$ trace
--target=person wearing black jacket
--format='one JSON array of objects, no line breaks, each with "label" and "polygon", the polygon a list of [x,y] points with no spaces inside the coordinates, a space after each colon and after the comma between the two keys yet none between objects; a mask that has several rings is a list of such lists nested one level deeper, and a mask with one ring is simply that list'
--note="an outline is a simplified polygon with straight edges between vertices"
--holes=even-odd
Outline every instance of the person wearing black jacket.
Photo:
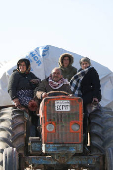
[{"label": "person wearing black jacket", "polygon": [[71,90],[72,90],[74,95],[80,97],[84,98],[83,99],[83,105],[84,111],[85,111],[87,104],[91,103],[96,102],[98,103],[101,99],[101,87],[100,83],[99,76],[95,68],[91,66],[91,63],[89,58],[87,57],[83,57],[85,58],[81,58],[80,63],[81,68],[79,69],[77,74],[73,76],[71,80],[70,79]]},{"label": "person wearing black jacket", "polygon": [[[13,72],[9,79],[8,88],[8,92],[16,107],[20,108],[21,110],[22,106],[28,107],[31,111],[34,111],[36,108],[37,107],[36,104],[33,99],[34,95],[34,90],[38,85],[40,81],[40,79],[35,76],[31,71],[30,73],[30,61],[28,59],[24,58],[22,59],[20,59],[17,63],[17,69],[13,71]],[[35,107],[30,107],[33,106]]]},{"label": "person wearing black jacket", "polygon": [[70,83],[71,89],[72,91],[75,96],[80,97],[83,99],[83,109],[84,115],[83,124],[83,128],[84,140],[85,144],[87,144],[87,140],[86,136],[87,132],[87,120],[88,120],[87,105],[96,102],[94,103],[99,103],[99,102],[101,99],[101,88],[100,83],[99,76],[95,68],[91,66],[91,63],[89,58],[85,57],[83,58],[81,58],[80,63],[81,68],[79,69],[77,74],[73,76],[71,80],[70,79]]}]

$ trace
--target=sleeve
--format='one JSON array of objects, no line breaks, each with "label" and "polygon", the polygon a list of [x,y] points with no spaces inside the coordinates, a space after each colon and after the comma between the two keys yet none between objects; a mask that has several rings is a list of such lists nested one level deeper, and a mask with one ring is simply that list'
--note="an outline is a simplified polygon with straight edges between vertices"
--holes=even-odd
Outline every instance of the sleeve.
[{"label": "sleeve", "polygon": [[74,75],[77,74],[77,68],[74,67],[74,72],[73,70]]},{"label": "sleeve", "polygon": [[70,94],[74,94],[73,93],[69,87],[69,90],[66,91]]},{"label": "sleeve", "polygon": [[94,68],[92,75],[93,75],[92,78],[93,94],[93,98],[94,97],[98,98],[99,96],[100,94],[101,96],[101,88],[99,76],[96,70]]},{"label": "sleeve", "polygon": [[73,94],[73,92],[71,90],[70,85],[66,84],[65,87],[65,92],[70,93],[68,94]]},{"label": "sleeve", "polygon": [[42,93],[47,92],[46,87],[46,82],[47,81],[43,80],[42,81],[39,85],[39,86],[35,88],[34,93],[34,97],[35,95],[38,99],[42,99],[41,98]]},{"label": "sleeve", "polygon": [[19,75],[15,72],[13,73],[12,74],[9,79],[8,88],[8,92],[12,100],[16,98],[17,98],[17,90]]},{"label": "sleeve", "polygon": [[41,81],[41,79],[37,77],[34,73],[31,72],[31,75],[32,79],[38,79],[39,81],[40,83]]}]

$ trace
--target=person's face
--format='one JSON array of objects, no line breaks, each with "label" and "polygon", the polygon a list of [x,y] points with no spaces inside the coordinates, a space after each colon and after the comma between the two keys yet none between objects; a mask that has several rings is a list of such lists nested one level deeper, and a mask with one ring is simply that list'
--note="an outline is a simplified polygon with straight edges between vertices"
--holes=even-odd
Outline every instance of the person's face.
[{"label": "person's face", "polygon": [[81,67],[83,70],[90,66],[88,62],[82,62],[81,65]]},{"label": "person's face", "polygon": [[69,63],[69,57],[64,57],[63,60],[63,65],[64,67],[68,67]]},{"label": "person's face", "polygon": [[56,82],[57,82],[62,78],[61,71],[58,69],[54,69],[52,73],[52,80]]},{"label": "person's face", "polygon": [[23,62],[19,64],[19,68],[20,72],[25,72],[26,71],[26,67],[25,62]]}]

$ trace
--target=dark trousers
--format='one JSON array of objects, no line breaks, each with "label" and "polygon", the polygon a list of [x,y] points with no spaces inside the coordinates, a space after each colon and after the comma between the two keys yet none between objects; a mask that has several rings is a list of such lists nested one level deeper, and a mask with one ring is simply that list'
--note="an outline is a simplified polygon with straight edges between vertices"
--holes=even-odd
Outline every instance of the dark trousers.
[{"label": "dark trousers", "polygon": [[87,113],[87,109],[86,108],[87,104],[92,103],[93,99],[93,95],[92,92],[93,91],[89,92],[85,94],[84,93],[82,99],[83,97],[83,112],[86,113]]}]

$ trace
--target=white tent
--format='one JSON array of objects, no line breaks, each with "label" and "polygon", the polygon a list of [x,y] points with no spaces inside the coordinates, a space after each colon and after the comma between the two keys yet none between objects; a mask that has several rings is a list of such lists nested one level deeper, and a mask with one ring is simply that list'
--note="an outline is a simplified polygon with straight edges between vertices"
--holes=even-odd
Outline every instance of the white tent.
[{"label": "white tent", "polygon": [[[58,66],[58,60],[60,55],[64,53],[69,53],[73,55],[74,59],[74,61],[73,66],[74,66],[78,69],[80,68],[79,61],[83,56],[79,55],[75,53],[70,52],[63,49],[48,45],[46,46],[37,47],[34,51],[30,52],[27,56],[22,56],[21,58],[27,58],[30,60],[31,64],[31,71],[38,77],[42,79],[46,78],[51,72],[51,71],[53,68]],[[103,106],[109,107],[113,108],[113,74],[111,70],[110,70],[106,67],[92,60],[91,59],[92,67],[93,65],[99,74],[100,79],[101,83],[102,97],[102,99],[100,103]],[[13,60],[2,65],[2,67],[0,67],[0,98],[1,98],[0,102],[0,106],[3,106],[12,104],[12,100],[11,102],[8,92],[7,94],[7,89],[9,77],[10,76],[12,72],[16,67],[17,62],[20,58],[17,58]]]}]

